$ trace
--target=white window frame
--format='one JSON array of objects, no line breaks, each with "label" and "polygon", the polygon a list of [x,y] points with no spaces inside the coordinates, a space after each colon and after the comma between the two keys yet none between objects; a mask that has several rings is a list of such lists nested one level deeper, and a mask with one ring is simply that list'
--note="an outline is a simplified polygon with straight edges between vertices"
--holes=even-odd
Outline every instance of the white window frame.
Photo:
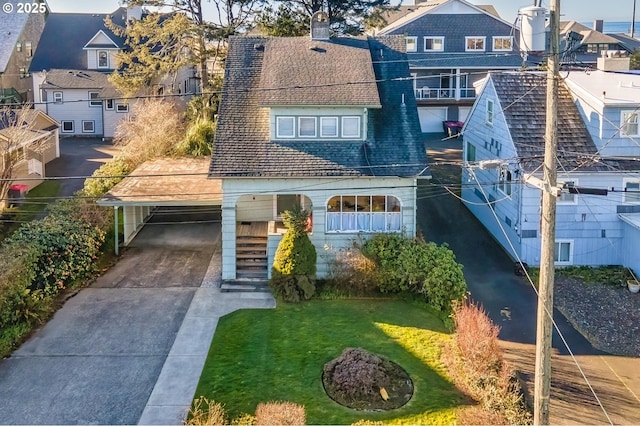
[{"label": "white window frame", "polygon": [[104,103],[104,109],[107,110],[114,110],[114,104],[115,104],[113,99],[106,99]]},{"label": "white window frame", "polygon": [[[82,133],[95,133],[95,121],[93,120],[82,120]],[[90,129],[87,129],[86,125],[89,124],[90,124]]]},{"label": "white window frame", "polygon": [[[74,133],[75,131],[74,121],[72,120],[61,120],[61,122],[60,131],[63,133]],[[65,130],[65,124],[67,124],[70,123],[71,125],[71,129],[69,130]]]},{"label": "white window frame", "polygon": [[33,46],[31,41],[26,41],[25,44],[25,52],[27,57],[32,57],[33,55]]},{"label": "white window frame", "polygon": [[[557,204],[568,205],[574,205],[578,204],[578,194],[566,192],[563,190],[561,194],[557,199]],[[578,180],[572,177],[571,180],[564,180],[560,179],[559,181],[562,185],[567,184],[573,185],[574,187],[578,187]]]},{"label": "white window frame", "polygon": [[[368,194],[338,194],[330,197],[325,203],[325,233],[376,233],[391,232],[398,233],[402,232],[402,223],[403,205],[401,199],[394,195]],[[353,197],[356,205],[355,211],[342,212],[343,201],[343,197]],[[373,211],[373,197],[384,197],[384,211]],[[370,210],[366,211],[358,210],[358,197],[369,198],[368,202]],[[339,211],[329,211],[329,202],[337,197],[339,200]],[[331,225],[338,225],[332,228]]]},{"label": "white window frame", "polygon": [[[296,132],[296,122],[295,117],[291,116],[277,116],[276,119],[276,138],[281,139],[290,139],[295,138]],[[280,123],[286,121],[291,121],[291,130],[292,128],[291,134],[282,134],[280,131],[281,127]]]},{"label": "white window frame", "polygon": [[507,168],[499,170],[499,179],[498,190],[506,196],[506,197],[511,198],[513,191],[513,175],[511,171]]},{"label": "white window frame", "polygon": [[[465,39],[465,51],[468,52],[482,52],[486,51],[486,37],[482,36],[466,36]],[[482,45],[482,48],[470,48],[469,46],[469,42],[475,40],[474,44],[475,44],[480,41],[481,41]]]},{"label": "white window frame", "polygon": [[487,99],[486,104],[486,112],[485,123],[491,126],[494,124],[495,106],[495,102],[491,99]]},{"label": "white window frame", "polygon": [[640,189],[635,196],[636,191],[632,191],[635,195],[632,197],[627,197],[627,183],[634,183],[640,185],[640,179],[629,178],[625,178],[623,181],[623,203],[628,204],[640,204]]},{"label": "white window frame", "polygon": [[[443,36],[426,36],[424,37],[423,38],[423,47],[425,52],[442,52],[446,49],[444,49],[445,37]],[[430,48],[432,49],[427,48],[427,40],[430,40],[434,42],[433,45],[438,39],[440,42],[441,46],[439,49],[435,48]]]},{"label": "white window frame", "polygon": [[[406,38],[405,36],[406,46],[406,52],[409,53],[413,52],[417,52],[417,41],[418,37],[416,36],[407,36]],[[413,48],[411,49],[409,44],[413,44]]]},{"label": "white window frame", "polygon": [[[639,118],[640,112],[637,110],[622,110],[620,117],[621,117],[620,122],[621,123],[620,128],[620,135],[624,137],[631,137],[640,136],[640,122]],[[630,123],[636,126],[636,130],[635,133],[627,133],[627,127]],[[634,120],[630,120],[624,116],[628,116],[636,118]]]},{"label": "white window frame", "polygon": [[[574,247],[574,240],[559,239],[555,241],[554,250],[554,261],[555,265],[573,265]],[[560,254],[559,248],[564,244],[569,244],[569,260],[559,260]],[[558,248],[558,250],[555,249]]]},{"label": "white window frame", "polygon": [[[513,37],[511,36],[493,36],[492,39],[492,50],[495,51],[512,51],[513,49]],[[497,48],[496,46],[496,42],[501,41],[506,41],[504,40],[508,40],[509,44],[509,48]]]},{"label": "white window frame", "polygon": [[16,44],[16,51],[18,52],[22,52],[22,43],[18,41]]},{"label": "white window frame", "polygon": [[63,92],[61,91],[54,91],[53,94],[53,99],[54,103],[63,103]]},{"label": "white window frame", "polygon": [[[339,136],[339,121],[337,116],[333,116],[335,117],[320,117],[320,137],[323,138],[338,138]],[[323,123],[326,121],[330,121],[330,120],[334,122],[335,124],[335,133],[333,134],[325,134],[324,131],[324,127]]]},{"label": "white window frame", "polygon": [[[360,116],[342,116],[341,121],[341,137],[343,138],[347,138],[351,139],[353,138],[357,139],[361,138],[361,134],[362,134],[361,128],[362,124]],[[353,119],[357,120],[357,134],[350,135],[345,133],[345,121],[350,120]]]},{"label": "white window frame", "polygon": [[[298,127],[298,131],[297,133],[299,138],[317,138],[318,134],[317,123],[318,122],[317,117],[311,116],[299,116],[297,121]],[[303,136],[302,131],[302,121],[304,120],[313,120],[313,135],[308,134]]]},{"label": "white window frame", "polygon": [[102,100],[98,100],[99,95],[99,92],[95,91],[90,91],[89,93],[88,91],[89,103],[89,107],[102,107]]},{"label": "white window frame", "polygon": [[[110,58],[109,51],[107,50],[97,50],[96,53],[96,67],[99,69],[109,69]],[[101,66],[100,63],[100,57],[101,53],[104,53],[106,57],[106,64]]]},{"label": "white window frame", "polygon": [[[477,150],[475,145],[470,142],[466,141],[465,157],[465,161],[468,162],[475,162],[477,157]],[[470,154],[473,153],[473,155]]]},{"label": "white window frame", "polygon": [[129,111],[129,105],[126,103],[117,103],[115,104],[116,112],[119,113],[128,113]]}]

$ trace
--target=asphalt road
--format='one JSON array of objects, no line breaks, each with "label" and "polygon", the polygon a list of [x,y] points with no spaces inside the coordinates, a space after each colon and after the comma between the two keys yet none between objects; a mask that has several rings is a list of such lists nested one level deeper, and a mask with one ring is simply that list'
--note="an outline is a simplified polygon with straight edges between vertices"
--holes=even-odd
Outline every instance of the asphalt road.
[{"label": "asphalt road", "polygon": [[[501,327],[500,338],[508,360],[514,364],[522,374],[528,387],[529,394],[533,393],[535,354],[537,298],[531,284],[514,274],[514,263],[458,198],[443,188],[442,184],[452,189],[460,185],[461,139],[439,140],[439,136],[428,140],[426,146],[432,167],[433,183],[422,182],[418,188],[418,226],[427,240],[441,244],[446,242],[455,253],[458,261],[463,264],[465,277],[473,299],[481,303],[492,320]],[[611,356],[597,350],[558,312],[554,310],[554,318],[567,344],[560,339],[556,331],[553,337],[551,413],[551,424],[600,424],[612,422],[618,424],[640,424],[640,359]],[[589,388],[589,383],[593,386],[607,414],[602,409]],[[567,346],[584,372],[589,382],[585,381]]]},{"label": "asphalt road", "polygon": [[[0,361],[0,424],[136,424],[149,398],[195,292],[202,282],[214,250],[213,242],[219,229],[219,222],[181,224],[167,220],[163,220],[146,226],[123,254],[120,262],[88,288],[82,290],[59,310],[52,319],[8,359]],[[203,219],[211,220],[213,215],[208,213]]]}]

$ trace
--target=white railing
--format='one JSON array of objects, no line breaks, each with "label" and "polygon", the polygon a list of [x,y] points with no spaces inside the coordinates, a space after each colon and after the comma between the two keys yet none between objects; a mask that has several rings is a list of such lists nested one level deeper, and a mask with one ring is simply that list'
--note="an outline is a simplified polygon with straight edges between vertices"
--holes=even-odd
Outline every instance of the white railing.
[{"label": "white railing", "polygon": [[434,88],[424,87],[422,88],[416,89],[415,93],[416,99],[420,100],[429,99],[435,100],[448,99],[472,99],[476,97],[475,89],[471,88],[456,89],[454,88]]}]

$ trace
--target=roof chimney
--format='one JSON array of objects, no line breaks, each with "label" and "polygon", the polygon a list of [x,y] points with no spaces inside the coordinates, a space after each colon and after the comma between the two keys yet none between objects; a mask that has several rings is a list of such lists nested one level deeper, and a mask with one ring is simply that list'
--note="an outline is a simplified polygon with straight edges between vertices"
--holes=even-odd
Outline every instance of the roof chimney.
[{"label": "roof chimney", "polygon": [[626,52],[618,51],[603,51],[601,57],[597,58],[597,69],[603,71],[607,71],[626,72],[630,70],[630,58]]},{"label": "roof chimney", "polygon": [[312,15],[311,20],[311,40],[330,40],[329,27],[329,17],[325,12],[321,11],[317,11]]},{"label": "roof chimney", "polygon": [[594,20],[593,26],[593,30],[602,33],[603,31],[603,20]]}]

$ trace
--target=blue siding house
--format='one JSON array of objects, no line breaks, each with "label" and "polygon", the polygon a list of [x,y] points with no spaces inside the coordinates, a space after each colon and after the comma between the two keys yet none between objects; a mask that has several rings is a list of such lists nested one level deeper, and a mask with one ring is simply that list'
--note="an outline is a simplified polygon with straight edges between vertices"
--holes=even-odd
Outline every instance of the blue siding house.
[{"label": "blue siding house", "polygon": [[388,25],[375,31],[375,35],[401,35],[405,37],[410,70],[414,79],[414,85],[422,132],[439,132],[443,130],[443,121],[465,121],[475,99],[474,83],[484,78],[488,70],[511,70],[520,68],[524,62],[517,44],[519,32],[512,24],[500,18],[493,6],[476,6],[464,0],[440,0],[417,3],[413,6],[404,6],[387,17]]},{"label": "blue siding house", "polygon": [[[625,115],[623,106],[618,106],[617,112],[597,108],[593,99],[581,99],[572,74],[560,85],[558,99],[558,181],[564,188],[557,204],[556,241],[555,261],[557,265],[625,265],[640,273],[640,261],[635,253],[640,243],[640,162],[631,157],[634,151],[640,156],[640,146],[635,143],[631,134],[638,134],[636,116]],[[537,266],[540,260],[541,190],[525,182],[529,174],[542,179],[545,127],[546,73],[524,72],[491,72],[485,81],[463,130],[463,150],[462,197],[465,204],[512,257]],[[612,78],[618,74],[604,72]],[[594,109],[586,109],[585,104],[591,105]],[[640,99],[633,108],[640,107]],[[636,83],[640,86],[640,75]]]}]

